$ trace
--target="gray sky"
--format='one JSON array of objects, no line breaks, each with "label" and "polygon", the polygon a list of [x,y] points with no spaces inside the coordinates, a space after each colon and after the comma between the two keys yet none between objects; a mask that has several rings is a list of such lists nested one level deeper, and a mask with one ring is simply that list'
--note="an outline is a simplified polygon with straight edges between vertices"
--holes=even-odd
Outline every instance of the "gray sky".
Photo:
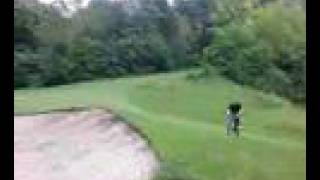
[{"label": "gray sky", "polygon": [[[48,4],[53,2],[55,0],[39,0],[40,2]],[[83,2],[82,6],[85,7],[89,4],[87,3],[91,0],[83,0],[84,4]],[[72,3],[72,0],[65,0],[65,2],[66,2],[69,3],[67,2]],[[171,5],[172,3],[172,1],[174,0],[167,0]],[[72,4],[67,4],[70,5]]]},{"label": "gray sky", "polygon": [[[61,12],[67,17],[70,17],[76,10],[77,9],[73,6],[73,2],[76,0],[64,0],[64,1],[66,4],[69,10],[65,12]],[[49,4],[53,2],[54,1],[56,0],[37,0],[45,4]],[[91,0],[81,0],[83,1],[82,6],[82,7],[86,7],[90,1]],[[172,1],[174,0],[167,0],[169,4],[172,4]],[[120,0],[111,0],[114,1],[122,1]]]},{"label": "gray sky", "polygon": [[[40,2],[48,4],[53,2],[55,0],[39,0]],[[87,5],[90,0],[83,0],[84,3],[83,4],[84,7]],[[72,1],[73,0],[63,0],[69,5],[71,5]]]}]

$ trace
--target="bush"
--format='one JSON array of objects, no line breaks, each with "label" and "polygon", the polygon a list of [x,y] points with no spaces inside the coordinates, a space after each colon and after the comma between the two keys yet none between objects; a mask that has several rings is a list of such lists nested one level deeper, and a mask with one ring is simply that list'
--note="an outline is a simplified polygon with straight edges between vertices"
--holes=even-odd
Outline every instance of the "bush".
[{"label": "bush", "polygon": [[211,46],[205,50],[204,60],[220,68],[221,73],[237,82],[251,85],[257,88],[278,93],[280,95],[285,96],[294,101],[305,102],[305,64],[306,60],[305,51],[305,15],[303,11],[295,8],[290,8],[278,4],[267,7],[255,9],[251,11],[249,16],[242,22],[234,21],[215,30],[215,39]]}]

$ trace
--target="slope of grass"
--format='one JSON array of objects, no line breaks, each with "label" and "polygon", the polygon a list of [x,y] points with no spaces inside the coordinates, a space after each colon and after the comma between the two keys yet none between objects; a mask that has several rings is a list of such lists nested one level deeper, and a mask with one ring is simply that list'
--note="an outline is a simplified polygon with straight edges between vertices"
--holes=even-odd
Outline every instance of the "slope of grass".
[{"label": "slope of grass", "polygon": [[[241,87],[234,84],[217,75],[209,79],[196,81],[187,80],[186,77],[189,72],[178,72],[173,73],[108,80],[101,80],[84,83],[48,88],[19,90],[14,91],[15,113],[33,113],[80,106],[95,106],[111,108],[141,128],[143,132],[147,134],[152,141],[155,147],[164,157],[167,169],[162,174],[162,179],[170,179],[170,175],[181,176],[186,179],[213,180],[301,180],[305,179],[305,165],[306,161],[305,140],[305,109],[295,106],[283,99],[273,95],[268,95],[245,87],[240,91]],[[237,99],[239,95],[243,95],[244,107],[244,129],[240,139],[226,138],[223,119],[226,105],[231,101]]]}]

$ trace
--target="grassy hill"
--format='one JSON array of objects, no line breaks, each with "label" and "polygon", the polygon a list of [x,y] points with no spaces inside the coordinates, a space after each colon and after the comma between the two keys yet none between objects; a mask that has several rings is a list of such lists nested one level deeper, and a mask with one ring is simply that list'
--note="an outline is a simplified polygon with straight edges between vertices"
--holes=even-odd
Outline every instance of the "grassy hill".
[{"label": "grassy hill", "polygon": [[[48,88],[18,90],[14,91],[14,108],[16,114],[43,112],[58,109],[82,106],[95,106],[111,108],[139,127],[152,140],[154,147],[165,158],[164,169],[161,179],[178,179],[179,177],[187,179],[212,180],[306,180],[306,150],[305,146],[306,128],[305,109],[293,105],[281,98],[271,94],[266,94],[246,87],[243,89],[218,75],[214,75],[212,78],[195,81],[186,79],[189,71],[134,77],[122,78],[110,80],[100,80]],[[240,139],[226,137],[223,118],[227,104],[236,99],[239,95],[243,95],[244,107],[244,128]]]}]

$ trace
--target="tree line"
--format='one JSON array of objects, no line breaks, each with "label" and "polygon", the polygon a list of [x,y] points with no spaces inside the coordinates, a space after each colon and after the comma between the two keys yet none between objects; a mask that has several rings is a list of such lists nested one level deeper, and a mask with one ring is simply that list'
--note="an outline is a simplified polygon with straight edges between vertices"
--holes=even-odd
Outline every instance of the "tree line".
[{"label": "tree line", "polygon": [[239,83],[247,84],[263,90],[275,92],[296,101],[305,101],[305,1],[255,0],[175,0],[172,5],[165,0],[123,0],[119,1],[97,0],[91,0],[87,8],[79,8],[71,16],[65,17],[61,11],[66,6],[63,0],[58,0],[52,5],[39,4],[36,0],[27,2],[15,0],[14,19],[14,88],[57,85],[98,78],[109,78],[132,74],[142,74],[156,72],[162,72],[197,66],[208,65],[216,66],[225,76]]}]

